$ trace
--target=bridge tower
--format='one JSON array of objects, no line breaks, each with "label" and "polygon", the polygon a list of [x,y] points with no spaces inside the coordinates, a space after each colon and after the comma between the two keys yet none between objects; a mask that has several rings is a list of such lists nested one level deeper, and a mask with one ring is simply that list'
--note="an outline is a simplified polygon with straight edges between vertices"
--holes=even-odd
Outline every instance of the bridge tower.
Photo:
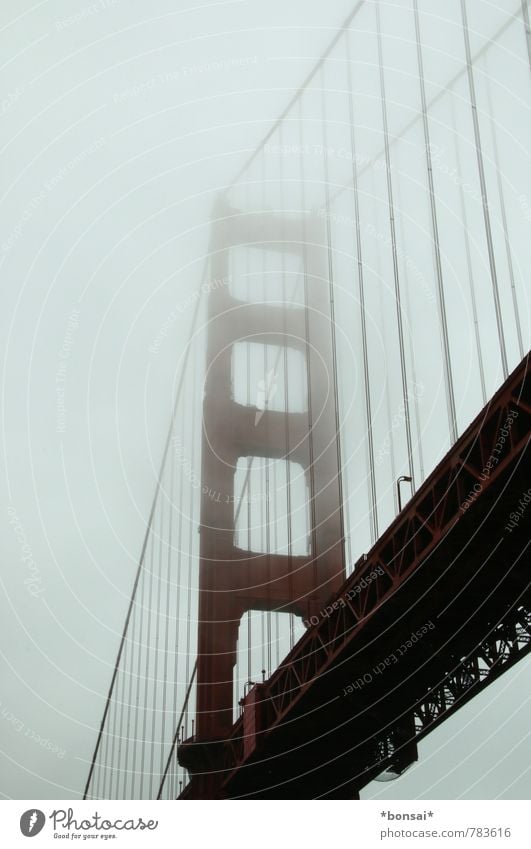
[{"label": "bridge tower", "polygon": [[[304,277],[304,298],[300,304],[259,303],[235,298],[230,284],[212,286],[208,296],[207,346],[203,412],[197,689],[197,713],[194,737],[179,747],[179,761],[193,773],[201,773],[206,798],[215,798],[215,777],[204,774],[216,769],[216,743],[227,737],[233,725],[233,678],[241,616],[252,610],[287,612],[308,618],[315,614],[340,587],[345,577],[339,449],[337,435],[338,413],[334,377],[333,319],[326,240],[321,220],[309,215],[297,220],[268,213],[249,214],[231,208],[220,200],[214,209],[211,248],[211,276],[214,281],[231,281],[231,255],[234,250],[292,252],[300,259]],[[235,473],[239,457],[277,459],[299,464],[304,471],[308,504],[310,538],[307,555],[243,550],[235,545]],[[241,341],[297,349],[303,354],[307,387],[307,408],[304,412],[243,406],[234,399],[234,345]]]}]

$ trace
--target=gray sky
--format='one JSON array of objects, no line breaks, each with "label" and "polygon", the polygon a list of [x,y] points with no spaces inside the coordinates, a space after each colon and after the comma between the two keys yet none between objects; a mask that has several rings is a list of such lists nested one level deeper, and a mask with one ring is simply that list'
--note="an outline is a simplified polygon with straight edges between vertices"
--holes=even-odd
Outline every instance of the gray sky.
[{"label": "gray sky", "polygon": [[[77,798],[82,794],[141,546],[175,388],[175,368],[191,319],[190,293],[200,278],[213,199],[263,136],[352,7],[352,0],[328,2],[235,0],[231,2],[68,0],[4,0],[0,13],[1,69],[1,237],[2,455],[0,541],[2,616],[0,622],[0,793],[7,798]],[[530,798],[528,721],[531,667],[528,659],[451,718],[420,746],[420,763],[393,785],[372,784],[362,795],[392,798]],[[525,267],[529,250],[524,207],[517,224],[517,268]],[[184,307],[155,355],[148,350],[176,303]],[[496,20],[517,3],[483,4]],[[526,138],[524,119],[515,108],[514,139]]]}]

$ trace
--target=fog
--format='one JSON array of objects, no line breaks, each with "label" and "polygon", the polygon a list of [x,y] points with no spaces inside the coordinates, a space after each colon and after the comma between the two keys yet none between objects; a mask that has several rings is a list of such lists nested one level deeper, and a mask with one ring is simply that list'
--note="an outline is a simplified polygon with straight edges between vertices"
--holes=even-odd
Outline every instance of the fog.
[{"label": "fog", "polygon": [[[348,54],[341,39],[298,99],[284,112],[354,7],[353,0],[332,3],[241,0],[209,3],[59,0],[33,4],[4,0],[0,14],[3,63],[1,99],[2,440],[1,619],[0,790],[3,798],[80,798],[83,793],[151,510],[175,398],[181,397],[172,437],[182,439],[193,474],[199,475],[202,387],[184,361],[201,363],[205,342],[205,289],[214,205],[222,192],[235,210],[280,212],[293,220],[310,215],[332,239],[348,571],[396,515],[395,478],[412,470],[418,486],[451,446],[452,410],[447,382],[452,381],[455,432],[460,434],[504,379],[530,345],[529,289],[531,197],[529,161],[529,65],[520,4],[513,0],[467,2],[482,146],[500,308],[497,312],[477,164],[458,2],[420,1],[425,81],[450,366],[446,371],[418,74],[412,1],[380,4],[389,144],[386,161],[374,4],[367,1],[350,24]],[[419,745],[419,763],[397,782],[367,786],[362,798],[528,798],[530,793],[528,724],[530,667],[528,659],[497,681]],[[261,354],[244,341],[234,355],[234,397],[242,404],[278,403],[289,392],[291,411],[305,408],[304,368],[293,349],[286,372],[276,368],[275,346]],[[300,298],[303,265],[284,257],[284,266],[265,249],[254,252],[250,273],[245,252],[235,256],[227,284],[235,297],[249,294],[260,303]],[[249,678],[274,667],[303,629],[300,621],[266,623],[258,616],[241,627],[242,643],[253,630],[253,668],[239,655],[235,701]],[[181,698],[190,679],[194,638],[178,615],[177,581],[169,594],[175,631],[187,647],[177,679]],[[373,456],[368,454],[363,335],[356,267],[364,266]],[[293,475],[295,555],[307,552],[309,521],[302,478]],[[259,551],[261,504],[256,503],[236,523],[236,535]],[[198,492],[179,501],[191,552],[197,554]],[[287,486],[286,464],[252,470],[250,490],[258,493],[267,472],[279,492]],[[280,505],[270,519],[278,551],[292,538]],[[406,319],[402,346],[395,320],[395,276],[399,273]],[[388,174],[392,174],[397,249],[394,266],[389,233]],[[164,506],[155,515],[160,551],[170,555]],[[407,370],[411,444],[408,450],[400,354]],[[356,241],[353,168],[357,172],[360,238]],[[249,469],[244,457],[235,475],[239,493]],[[263,627],[273,627],[275,643],[268,659]],[[166,468],[162,489],[171,503],[170,472]],[[197,585],[186,581],[190,605],[196,604]],[[351,115],[356,129],[356,152],[352,149]],[[272,369],[276,394],[266,382]]]}]

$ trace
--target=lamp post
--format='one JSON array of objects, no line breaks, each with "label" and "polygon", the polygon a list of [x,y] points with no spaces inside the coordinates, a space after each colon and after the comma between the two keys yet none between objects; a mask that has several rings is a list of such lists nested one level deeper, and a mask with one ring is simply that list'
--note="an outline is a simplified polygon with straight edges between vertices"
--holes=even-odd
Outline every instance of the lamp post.
[{"label": "lamp post", "polygon": [[401,494],[400,484],[403,482],[407,482],[412,483],[412,477],[403,475],[397,479],[397,485],[398,507],[398,512],[400,513],[402,509]]}]

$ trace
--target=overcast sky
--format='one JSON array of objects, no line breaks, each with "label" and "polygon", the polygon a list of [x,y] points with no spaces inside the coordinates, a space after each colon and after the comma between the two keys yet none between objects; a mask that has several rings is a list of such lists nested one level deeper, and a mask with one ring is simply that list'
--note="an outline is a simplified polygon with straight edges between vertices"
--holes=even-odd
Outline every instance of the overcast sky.
[{"label": "overcast sky", "polygon": [[[3,0],[0,12],[1,74],[0,78],[1,266],[2,456],[0,531],[0,665],[0,792],[4,798],[79,798],[83,791],[139,555],[175,389],[175,366],[192,316],[186,306],[155,357],[148,350],[175,303],[184,304],[199,280],[208,239],[210,210],[216,194],[235,174],[323,51],[353,5],[353,0],[193,2],[189,0],[40,0]],[[420,744],[420,762],[398,783],[366,787],[363,798],[528,798],[531,791],[529,721],[531,667],[529,659],[495,683]],[[503,0],[489,6],[503,14],[518,4]]]}]

